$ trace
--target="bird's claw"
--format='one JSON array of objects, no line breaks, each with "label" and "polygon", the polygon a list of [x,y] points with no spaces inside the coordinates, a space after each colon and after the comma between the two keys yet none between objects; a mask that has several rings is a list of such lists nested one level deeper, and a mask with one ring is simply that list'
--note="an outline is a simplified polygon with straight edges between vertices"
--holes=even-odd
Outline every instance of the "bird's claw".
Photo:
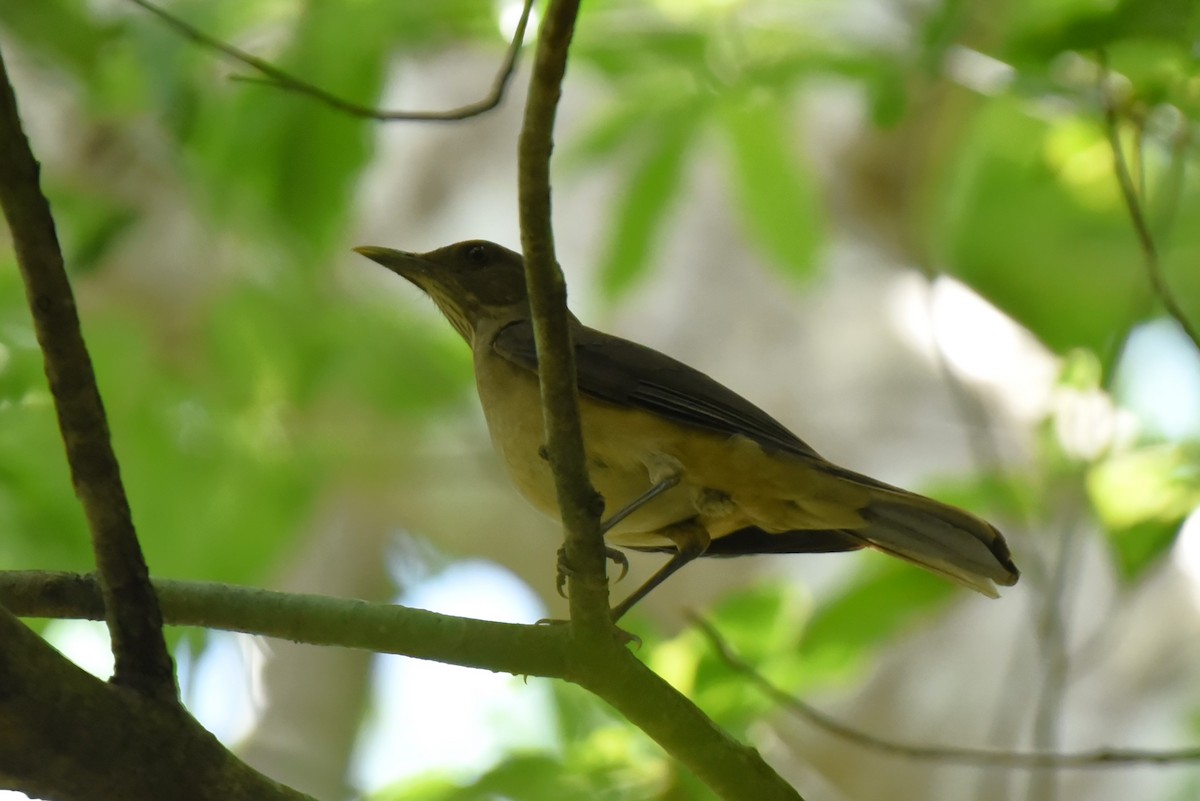
[{"label": "bird's claw", "polygon": [[556,577],[556,589],[560,597],[567,598],[567,594],[564,590],[568,577],[572,576],[576,573],[569,563],[567,559],[565,547],[560,547],[557,552]]},{"label": "bird's claw", "polygon": [[620,568],[620,573],[615,580],[614,583],[620,582],[628,573],[629,563],[627,556],[620,550],[610,547],[606,547],[606,554],[607,558]]},{"label": "bird's claw", "polygon": [[[567,560],[565,547],[560,547],[557,552],[556,579],[556,589],[560,597],[567,598],[564,589],[568,578],[573,576],[577,573]],[[620,568],[620,572],[614,583],[621,581],[628,573],[629,564],[628,559],[622,551],[611,547],[606,547],[605,552],[607,558]]]}]

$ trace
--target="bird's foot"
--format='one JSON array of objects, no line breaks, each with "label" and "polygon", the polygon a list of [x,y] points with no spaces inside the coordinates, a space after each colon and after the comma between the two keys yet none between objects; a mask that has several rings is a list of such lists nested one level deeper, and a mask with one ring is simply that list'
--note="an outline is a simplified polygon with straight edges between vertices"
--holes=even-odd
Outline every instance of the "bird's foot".
[{"label": "bird's foot", "polygon": [[[575,576],[577,572],[567,559],[565,548],[560,546],[557,553],[556,578],[556,590],[560,596],[566,598],[565,586],[569,577]],[[605,547],[606,557],[620,568],[620,572],[614,582],[619,582],[627,575],[629,563],[625,554],[619,550],[611,547]]]},{"label": "bird's foot", "polygon": [[[643,643],[642,638],[614,625],[613,630],[615,639],[622,645],[627,645],[632,644],[636,649],[640,649]],[[542,618],[535,621],[534,625],[558,626],[570,624],[571,620],[556,618]]]}]

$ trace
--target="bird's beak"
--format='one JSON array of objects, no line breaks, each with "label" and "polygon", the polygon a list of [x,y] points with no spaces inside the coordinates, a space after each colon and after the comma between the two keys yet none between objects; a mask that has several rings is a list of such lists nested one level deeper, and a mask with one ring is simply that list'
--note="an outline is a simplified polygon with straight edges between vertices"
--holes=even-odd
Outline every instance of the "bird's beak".
[{"label": "bird's beak", "polygon": [[387,268],[406,276],[410,272],[425,260],[419,255],[412,253],[374,246],[354,247],[354,251]]},{"label": "bird's beak", "polygon": [[424,255],[375,246],[354,247],[354,251],[374,261],[427,291],[431,273],[429,261]]}]

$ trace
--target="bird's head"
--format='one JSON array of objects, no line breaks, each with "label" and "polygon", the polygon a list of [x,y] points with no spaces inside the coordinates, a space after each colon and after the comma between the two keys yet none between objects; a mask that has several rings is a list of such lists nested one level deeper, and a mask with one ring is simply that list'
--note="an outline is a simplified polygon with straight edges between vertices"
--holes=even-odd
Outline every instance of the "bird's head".
[{"label": "bird's head", "polygon": [[481,239],[458,243],[425,253],[412,253],[374,246],[356,247],[355,251],[391,270],[413,283],[430,296],[458,332],[471,344],[475,332],[483,322],[528,314],[528,302],[522,255],[495,244]]}]

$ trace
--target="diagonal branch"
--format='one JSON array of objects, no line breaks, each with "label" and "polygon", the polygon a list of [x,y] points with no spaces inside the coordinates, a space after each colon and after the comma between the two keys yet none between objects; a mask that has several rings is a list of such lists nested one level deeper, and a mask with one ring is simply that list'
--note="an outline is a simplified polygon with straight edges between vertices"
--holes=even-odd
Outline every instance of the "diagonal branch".
[{"label": "diagonal branch", "polygon": [[0,56],[0,204],[12,234],[18,265],[24,282],[74,486],[88,522],[102,588],[115,661],[113,682],[165,700],[177,698],[173,666],[163,638],[161,617],[131,517],[93,368],[81,331],[73,294],[66,275],[50,207],[39,185],[39,168],[22,127],[13,91]]},{"label": "diagonal branch", "polygon": [[1115,174],[1143,255],[1143,262],[1153,290],[1167,312],[1174,319],[1196,348],[1200,351],[1200,330],[1190,321],[1167,284],[1162,271],[1158,249],[1140,197],[1126,161],[1120,138],[1119,123],[1116,105],[1109,89],[1109,68],[1106,51],[1100,50],[1099,55],[1100,68],[1099,81],[1099,92],[1104,111],[1105,128],[1113,156]]},{"label": "diagonal branch", "polygon": [[158,17],[182,36],[198,44],[218,52],[256,71],[264,78],[239,78],[245,81],[263,83],[312,98],[334,109],[355,117],[383,121],[455,121],[481,115],[497,107],[503,99],[506,89],[515,70],[534,0],[526,0],[514,34],[503,61],[487,94],[478,101],[445,111],[387,111],[353,102],[300,79],[268,62],[206,33],[148,0],[129,0]]},{"label": "diagonal branch", "polygon": [[235,757],[178,705],[160,703],[148,697],[100,681],[80,669],[4,609],[0,608],[0,675],[3,679],[0,695],[0,787],[20,790],[33,797],[52,799],[121,799],[125,801],[149,801],[168,798],[174,801],[314,801],[308,796],[268,779]]},{"label": "diagonal branch", "polygon": [[706,637],[717,654],[727,665],[747,678],[776,703],[824,731],[862,747],[903,758],[970,765],[989,768],[1024,769],[1097,769],[1131,767],[1147,765],[1194,765],[1200,761],[1200,747],[1165,750],[1106,748],[1070,753],[1036,752],[1019,752],[946,746],[915,745],[881,737],[843,723],[773,684],[734,652],[712,625],[701,617],[693,615],[692,620]]},{"label": "diagonal branch", "polygon": [[572,569],[569,598],[572,620],[594,630],[610,629],[604,547],[599,528],[599,515],[603,506],[587,474],[581,429],[574,355],[570,337],[565,280],[555,257],[551,220],[550,157],[553,146],[553,131],[579,0],[552,0],[541,28],[518,148],[519,200],[520,224],[538,360],[546,433],[546,449],[554,475],[565,534],[564,552]]}]

